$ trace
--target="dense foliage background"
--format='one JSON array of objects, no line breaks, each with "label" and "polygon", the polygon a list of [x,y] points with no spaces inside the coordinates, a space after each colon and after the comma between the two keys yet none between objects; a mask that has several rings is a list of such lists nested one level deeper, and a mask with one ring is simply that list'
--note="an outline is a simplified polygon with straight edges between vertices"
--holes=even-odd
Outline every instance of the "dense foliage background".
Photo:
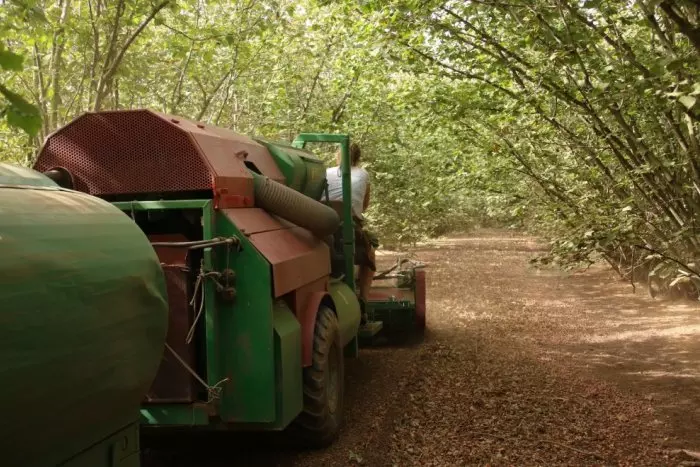
[{"label": "dense foliage background", "polygon": [[652,280],[655,288],[693,284],[698,277],[700,189],[700,145],[697,137],[699,112],[700,4],[699,0],[367,0],[363,1],[277,0],[19,0],[0,2],[0,89],[3,117],[0,158],[29,165],[44,136],[82,112],[110,108],[147,107],[213,123],[246,134],[289,140],[300,131],[347,131],[362,144],[374,180],[371,221],[387,243],[405,242],[485,223],[525,227],[552,240],[552,254],[541,261],[581,264],[600,254],[625,276]]}]

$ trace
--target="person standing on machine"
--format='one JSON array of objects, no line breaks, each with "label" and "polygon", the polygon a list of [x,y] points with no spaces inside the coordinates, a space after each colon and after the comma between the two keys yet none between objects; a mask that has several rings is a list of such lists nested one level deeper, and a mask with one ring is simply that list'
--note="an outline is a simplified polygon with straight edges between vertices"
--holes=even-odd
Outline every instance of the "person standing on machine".
[{"label": "person standing on machine", "polygon": [[[375,250],[379,245],[377,237],[366,228],[363,214],[369,206],[370,198],[370,180],[369,173],[359,165],[361,157],[361,149],[356,143],[352,143],[349,148],[351,167],[352,207],[355,229],[355,264],[360,265],[359,282],[359,296],[366,303],[376,269],[375,260]],[[342,186],[341,159],[341,151],[337,155],[337,166],[327,169],[326,175],[328,184],[329,201],[343,201]]]}]

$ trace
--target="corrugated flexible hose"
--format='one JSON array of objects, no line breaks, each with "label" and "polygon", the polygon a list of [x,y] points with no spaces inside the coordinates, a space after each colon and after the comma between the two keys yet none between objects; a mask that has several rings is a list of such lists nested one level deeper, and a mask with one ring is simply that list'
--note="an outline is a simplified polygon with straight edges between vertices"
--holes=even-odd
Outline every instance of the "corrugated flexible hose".
[{"label": "corrugated flexible hose", "polygon": [[255,205],[265,210],[310,231],[320,238],[324,238],[334,233],[340,225],[340,218],[334,209],[280,183],[252,172],[254,178],[255,196]]}]

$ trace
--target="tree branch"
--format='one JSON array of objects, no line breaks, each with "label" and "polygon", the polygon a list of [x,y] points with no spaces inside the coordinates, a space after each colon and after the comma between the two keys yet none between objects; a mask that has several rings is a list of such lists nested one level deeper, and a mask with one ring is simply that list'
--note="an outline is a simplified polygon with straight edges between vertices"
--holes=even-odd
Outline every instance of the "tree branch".
[{"label": "tree branch", "polygon": [[[132,44],[159,12],[169,4],[171,0],[165,0],[158,4],[129,37],[125,43],[121,48],[115,59],[113,60],[104,73],[99,83],[93,111],[97,111],[101,109],[103,99],[108,94],[110,85],[117,70],[122,61],[125,54]],[[116,28],[112,39],[116,37]],[[119,2],[123,5],[123,0]]]},{"label": "tree branch", "polygon": [[669,0],[664,0],[658,5],[662,10],[677,26],[682,34],[683,34],[688,38],[695,48],[698,53],[700,53],[700,28],[695,27],[689,22],[678,14]]},{"label": "tree branch", "polygon": [[671,261],[677,264],[687,271],[691,273],[700,278],[700,272],[690,267],[686,264],[677,259],[667,255],[660,251],[650,247],[644,245],[636,244],[635,243],[634,247],[656,254],[667,260]]}]

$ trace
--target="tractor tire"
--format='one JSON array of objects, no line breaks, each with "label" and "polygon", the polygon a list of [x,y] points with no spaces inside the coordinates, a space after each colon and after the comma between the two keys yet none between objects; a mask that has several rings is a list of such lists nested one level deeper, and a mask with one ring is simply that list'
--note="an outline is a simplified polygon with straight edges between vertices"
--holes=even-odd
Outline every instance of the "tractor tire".
[{"label": "tractor tire", "polygon": [[302,411],[295,421],[294,428],[300,443],[309,448],[320,448],[329,446],[337,438],[343,417],[344,379],[344,357],[337,317],[331,309],[323,306],[318,310],[314,333],[312,361],[311,366],[303,369],[303,394],[304,402]]}]

